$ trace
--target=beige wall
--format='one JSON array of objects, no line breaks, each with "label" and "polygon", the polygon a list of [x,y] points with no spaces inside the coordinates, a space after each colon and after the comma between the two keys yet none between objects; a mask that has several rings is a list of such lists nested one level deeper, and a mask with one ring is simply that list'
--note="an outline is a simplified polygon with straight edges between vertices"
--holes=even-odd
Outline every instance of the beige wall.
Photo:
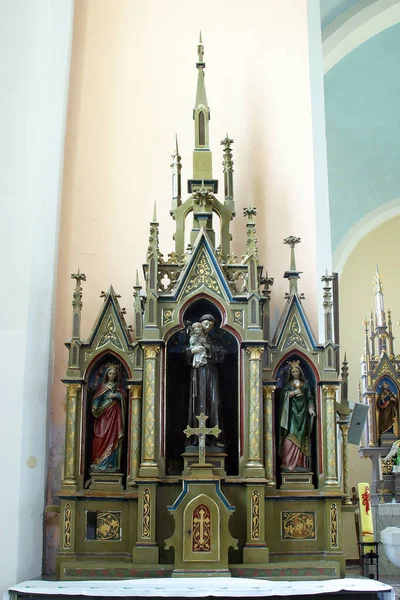
[{"label": "beige wall", "polygon": [[[352,402],[358,401],[357,383],[360,379],[360,357],[364,351],[363,321],[375,307],[375,300],[373,284],[373,277],[378,263],[383,280],[385,308],[391,308],[394,327],[395,342],[395,353],[400,352],[398,329],[397,323],[400,319],[400,308],[398,299],[400,298],[400,281],[398,275],[398,259],[394,244],[397,239],[400,228],[400,216],[384,223],[365,236],[357,245],[348,258],[343,269],[340,279],[340,323],[342,355],[346,351],[349,364],[349,397]],[[349,483],[351,487],[362,481],[371,481],[371,460],[358,457],[358,450],[357,446],[351,446],[349,459],[350,463]],[[355,555],[355,537],[352,550],[350,546],[348,552]],[[349,516],[348,526],[352,528],[352,517]]]},{"label": "beige wall", "polygon": [[[299,235],[303,241],[297,252],[298,268],[304,272],[300,284],[307,297],[305,306],[316,330],[316,272],[313,146],[311,112],[307,9],[307,0],[251,0],[251,10],[243,10],[243,1],[177,0],[172,3],[155,0],[89,0],[79,0],[76,4],[65,157],[58,272],[54,383],[52,393],[52,445],[48,501],[59,485],[65,415],[64,392],[60,379],[65,373],[67,354],[62,342],[70,336],[72,282],[69,275],[79,267],[88,277],[84,285],[82,334],[85,338],[101,305],[100,292],[112,283],[131,319],[132,289],[136,267],[141,272],[148,242],[148,225],[155,199],[160,223],[160,249],[166,254],[172,250],[173,221],[169,217],[170,195],[170,158],[175,132],[178,133],[184,183],[191,175],[193,136],[192,109],[195,101],[197,42],[200,28],[205,46],[206,83],[211,114],[211,146],[214,153],[214,177],[221,179],[221,148],[219,142],[227,132],[234,138],[235,184],[237,216],[233,224],[234,252],[243,254],[245,224],[241,209],[251,201],[258,209],[258,230],[260,255],[271,276],[275,277],[273,308],[275,317],[282,308],[284,292],[289,288],[281,275],[289,266],[289,250],[281,241],[288,235]],[[50,547],[56,545],[57,538],[48,537]],[[49,561],[54,550],[49,548]]]}]

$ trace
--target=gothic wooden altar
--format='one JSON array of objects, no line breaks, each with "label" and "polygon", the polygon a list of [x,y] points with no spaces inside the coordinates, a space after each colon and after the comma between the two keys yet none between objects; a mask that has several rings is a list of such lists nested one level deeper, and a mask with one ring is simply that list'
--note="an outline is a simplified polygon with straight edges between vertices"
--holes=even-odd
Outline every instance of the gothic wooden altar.
[{"label": "gothic wooden altar", "polygon": [[181,161],[177,144],[172,160],[172,188],[171,215],[176,224],[175,245],[167,258],[159,252],[157,214],[152,219],[144,273],[145,289],[140,286],[138,277],[134,286],[134,324],[129,327],[112,286],[104,296],[102,306],[88,339],[81,339],[80,329],[84,273],[74,273],[72,336],[68,342],[69,360],[66,376],[67,412],[64,477],[59,495],[61,507],[58,577],[72,579],[186,576],[208,574],[290,579],[343,577],[342,504],[348,502],[345,476],[338,472],[337,439],[337,415],[342,406],[335,401],[339,380],[333,329],[331,277],[324,277],[325,341],[318,344],[311,330],[298,289],[300,273],[296,268],[295,247],[301,240],[292,236],[284,240],[288,250],[288,292],[280,322],[271,339],[269,313],[272,279],[262,273],[257,247],[256,207],[244,208],[246,242],[241,259],[231,252],[230,222],[235,215],[233,179],[232,141],[227,135],[223,141],[223,191],[212,174],[212,155],[209,145],[209,111],[204,82],[203,44],[198,45],[198,85],[194,111],[195,135],[192,179],[188,180],[186,197],[181,190]]},{"label": "gothic wooden altar", "polygon": [[394,449],[399,442],[400,430],[399,394],[400,386],[400,360],[395,350],[391,311],[384,308],[384,294],[382,278],[377,267],[374,279],[375,305],[375,316],[372,309],[368,319],[364,320],[364,352],[361,358],[361,371],[360,400],[369,407],[368,416],[363,438],[359,452],[360,456],[369,457],[372,463],[372,475],[371,490],[373,499],[376,503],[379,498],[389,501],[393,495],[399,492],[400,478],[397,469],[393,469],[396,457],[396,453],[389,452],[394,444]]}]

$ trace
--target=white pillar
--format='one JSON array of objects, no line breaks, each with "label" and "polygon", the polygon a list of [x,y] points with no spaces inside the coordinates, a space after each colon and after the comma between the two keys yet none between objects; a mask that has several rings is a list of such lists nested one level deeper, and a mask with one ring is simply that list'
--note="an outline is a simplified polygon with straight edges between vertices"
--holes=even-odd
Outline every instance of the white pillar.
[{"label": "white pillar", "polygon": [[64,142],[73,18],[73,0],[3,0],[0,7],[0,78],[2,85],[0,112],[0,162],[1,166],[0,193],[2,199],[1,222],[2,291],[0,317],[2,389],[0,451],[1,475],[0,514],[4,515],[0,533],[0,594],[12,584],[41,574],[43,535],[42,523],[45,498],[46,465],[48,446],[47,433],[48,398],[53,357],[52,341],[55,281]]},{"label": "white pillar", "polygon": [[308,0],[308,28],[310,83],[312,118],[314,174],[314,184],[316,235],[317,285],[318,295],[318,341],[324,341],[324,316],[321,277],[326,271],[330,274],[332,270],[332,259],[329,198],[327,160],[325,125],[324,78],[321,30],[320,3],[313,0]]}]

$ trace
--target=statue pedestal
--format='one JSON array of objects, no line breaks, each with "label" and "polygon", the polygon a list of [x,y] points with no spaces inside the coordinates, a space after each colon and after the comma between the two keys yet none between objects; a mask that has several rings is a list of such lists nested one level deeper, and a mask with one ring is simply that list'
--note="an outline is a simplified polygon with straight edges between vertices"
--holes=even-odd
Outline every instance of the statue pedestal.
[{"label": "statue pedestal", "polygon": [[91,475],[89,489],[92,490],[105,490],[109,491],[113,490],[118,491],[123,491],[123,473],[105,472],[98,472],[92,472]]},{"label": "statue pedestal", "polygon": [[281,472],[282,479],[282,483],[280,489],[285,490],[313,490],[314,486],[312,482],[313,472],[306,471],[292,472],[286,472]]},{"label": "statue pedestal", "polygon": [[[227,455],[223,450],[220,452],[214,452],[214,447],[212,452],[208,452],[207,447],[205,456],[207,465],[211,466],[213,475],[220,478],[226,477],[225,464],[225,459]],[[199,457],[198,448],[194,447],[188,447],[182,455],[184,462],[184,468],[182,473],[183,477],[192,477],[195,473],[199,475],[199,466],[198,468]]]},{"label": "statue pedestal", "polygon": [[382,447],[392,447],[393,443],[396,442],[398,438],[392,433],[382,433],[380,439],[380,444],[378,444]]}]

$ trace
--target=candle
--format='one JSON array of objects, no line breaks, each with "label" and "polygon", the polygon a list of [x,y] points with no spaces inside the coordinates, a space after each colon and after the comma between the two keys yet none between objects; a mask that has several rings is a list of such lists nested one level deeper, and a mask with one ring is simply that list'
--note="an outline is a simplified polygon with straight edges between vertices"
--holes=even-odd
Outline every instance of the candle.
[{"label": "candle", "polygon": [[379,481],[382,482],[383,482],[382,467],[382,458],[379,454],[378,459],[378,463]]},{"label": "candle", "polygon": [[[374,542],[373,522],[371,501],[370,488],[368,483],[359,483],[358,486],[359,499],[361,523],[362,539],[359,541],[366,542]],[[364,546],[363,551],[364,554],[374,550],[374,546]]]}]

